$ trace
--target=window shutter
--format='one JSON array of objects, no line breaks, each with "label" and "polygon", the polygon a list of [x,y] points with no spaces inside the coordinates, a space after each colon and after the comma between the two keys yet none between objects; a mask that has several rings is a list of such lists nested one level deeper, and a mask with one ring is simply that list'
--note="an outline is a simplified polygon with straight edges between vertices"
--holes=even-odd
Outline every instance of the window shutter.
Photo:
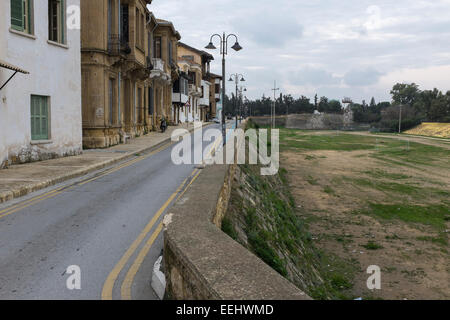
[{"label": "window shutter", "polygon": [[40,139],[43,140],[47,140],[48,138],[48,111],[47,100],[45,97],[41,97],[41,126]]},{"label": "window shutter", "polygon": [[10,1],[11,7],[11,27],[16,30],[21,31],[25,30],[24,29],[24,14],[23,1],[21,0],[12,0]]},{"label": "window shutter", "polygon": [[48,98],[39,96],[31,96],[31,134],[32,140],[46,140],[49,138],[48,131]]},{"label": "window shutter", "polygon": [[61,43],[64,44],[66,43],[65,37],[65,33],[66,27],[65,29],[66,19],[66,11],[65,0],[61,0],[60,4],[61,8],[61,16],[60,29],[61,39]]}]

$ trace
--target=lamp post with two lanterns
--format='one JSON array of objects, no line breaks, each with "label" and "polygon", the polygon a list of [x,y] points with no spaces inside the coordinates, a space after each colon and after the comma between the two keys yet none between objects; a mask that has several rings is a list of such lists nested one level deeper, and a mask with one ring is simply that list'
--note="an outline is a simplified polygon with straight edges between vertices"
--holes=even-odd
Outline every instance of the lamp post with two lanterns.
[{"label": "lamp post with two lanterns", "polygon": [[222,55],[222,122],[222,128],[223,144],[227,143],[226,142],[226,132],[224,103],[226,92],[225,78],[226,72],[225,56],[228,54],[228,41],[230,37],[234,37],[236,41],[234,45],[231,48],[236,51],[239,51],[243,49],[239,44],[237,36],[234,34],[225,35],[225,31],[222,36],[219,34],[214,34],[211,36],[209,44],[204,48],[211,50],[217,49],[213,43],[213,39],[217,36],[220,40],[220,52]]}]

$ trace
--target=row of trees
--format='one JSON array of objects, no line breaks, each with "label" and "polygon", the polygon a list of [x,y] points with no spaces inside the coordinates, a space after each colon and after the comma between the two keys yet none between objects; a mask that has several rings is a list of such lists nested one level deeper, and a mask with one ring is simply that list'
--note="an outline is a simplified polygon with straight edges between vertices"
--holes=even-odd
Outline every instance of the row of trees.
[{"label": "row of trees", "polygon": [[[337,100],[330,100],[326,97],[322,97],[319,99],[316,94],[313,104],[310,99],[304,96],[295,99],[292,95],[288,95],[280,95],[280,97],[276,99],[276,114],[279,115],[293,114],[308,113],[314,113],[315,110],[326,113],[343,113],[343,108],[341,102]],[[235,115],[240,111],[236,109],[236,105],[241,107],[245,115],[260,116],[270,115],[273,103],[273,99],[270,98],[263,95],[261,99],[241,101],[238,97],[237,101],[232,93],[231,98],[227,96],[225,98],[225,110],[226,114]]]},{"label": "row of trees", "polygon": [[445,95],[437,89],[429,90],[420,90],[419,86],[415,83],[409,84],[397,83],[391,91],[392,102],[383,102],[376,104],[374,97],[368,105],[364,102],[361,104],[352,103],[350,106],[354,114],[354,121],[373,124],[371,125],[384,131],[393,131],[398,130],[400,118],[401,120],[401,129],[406,130],[424,121],[435,122],[450,122],[450,90]]},{"label": "row of trees", "polygon": [[[369,123],[374,127],[384,131],[394,131],[398,130],[400,117],[402,121],[401,129],[406,130],[424,121],[437,122],[450,122],[450,90],[445,94],[438,89],[428,90],[421,90],[416,83],[408,84],[399,83],[394,85],[390,93],[392,97],[392,102],[376,102],[373,97],[368,105],[364,100],[361,104],[357,103],[350,103],[350,107],[354,115],[354,121],[362,123]],[[326,97],[319,98],[316,94],[313,101],[303,95],[296,100],[292,95],[281,95],[276,100],[276,115],[282,115],[299,113],[312,113],[316,110],[323,113],[341,114],[344,110],[340,101],[336,100],[330,100]],[[233,115],[240,114],[258,116],[270,115],[273,103],[273,99],[264,96],[260,99],[243,101],[232,94],[231,98],[226,95],[224,103],[226,114]]]}]

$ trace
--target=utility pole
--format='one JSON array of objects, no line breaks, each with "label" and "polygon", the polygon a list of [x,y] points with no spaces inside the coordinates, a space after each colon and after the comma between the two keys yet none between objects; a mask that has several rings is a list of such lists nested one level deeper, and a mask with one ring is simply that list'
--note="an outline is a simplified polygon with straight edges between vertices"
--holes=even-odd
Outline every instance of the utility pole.
[{"label": "utility pole", "polygon": [[401,134],[401,130],[402,114],[402,105],[400,105],[399,120],[399,134]]},{"label": "utility pole", "polygon": [[276,94],[280,89],[276,87],[276,79],[274,82],[274,88],[272,89],[274,92],[274,98],[272,110],[271,115],[272,124],[272,128],[275,128],[276,120],[275,122],[276,110]]}]

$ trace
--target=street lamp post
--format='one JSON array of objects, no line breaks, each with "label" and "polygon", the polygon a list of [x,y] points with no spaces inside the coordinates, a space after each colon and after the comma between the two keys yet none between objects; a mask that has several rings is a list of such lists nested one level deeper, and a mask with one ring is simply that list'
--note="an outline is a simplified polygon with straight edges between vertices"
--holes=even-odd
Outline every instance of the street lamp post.
[{"label": "street lamp post", "polygon": [[[230,82],[234,81],[235,83],[235,102],[236,120],[236,127],[237,129],[238,121],[238,99],[238,87],[239,81],[244,82],[245,82],[245,80],[242,74],[236,74],[238,73],[231,75],[230,79],[229,80]],[[234,76],[234,80],[233,78]]]},{"label": "street lamp post", "polygon": [[220,52],[222,55],[222,128],[223,144],[227,143],[226,142],[226,136],[225,115],[225,106],[224,102],[226,94],[225,75],[226,70],[225,57],[228,53],[228,40],[230,36],[235,38],[236,42],[231,48],[236,51],[239,51],[243,49],[239,44],[237,36],[233,34],[226,35],[224,31],[223,36],[219,34],[214,34],[211,36],[209,44],[204,48],[211,50],[217,49],[213,43],[213,38],[217,36],[220,40]]}]

